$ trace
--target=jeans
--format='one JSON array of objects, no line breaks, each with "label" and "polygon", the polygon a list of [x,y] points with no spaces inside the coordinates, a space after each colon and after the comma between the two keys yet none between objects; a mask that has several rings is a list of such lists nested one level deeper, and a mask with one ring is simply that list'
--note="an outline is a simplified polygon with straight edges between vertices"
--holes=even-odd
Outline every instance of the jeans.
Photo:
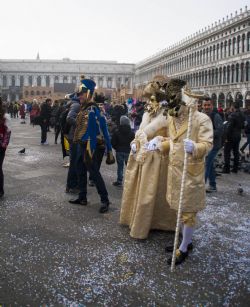
[{"label": "jeans", "polygon": [[124,163],[126,166],[128,161],[129,155],[129,153],[121,152],[116,152],[117,168],[117,182],[122,183],[123,181],[123,177]]},{"label": "jeans", "polygon": [[4,177],[3,170],[2,168],[5,155],[5,149],[1,148],[0,149],[0,193],[4,193]]},{"label": "jeans", "polygon": [[249,154],[250,152],[250,134],[247,134],[246,137],[247,137],[247,141],[245,143],[241,148],[241,151],[244,151],[248,145],[249,147]]},{"label": "jeans", "polygon": [[212,149],[208,154],[206,158],[206,162],[205,177],[205,182],[207,182],[207,178],[209,181],[209,185],[214,188],[216,188],[216,174],[215,170],[214,161],[219,150],[218,148],[212,148]]},{"label": "jeans", "polygon": [[109,202],[107,189],[106,188],[105,183],[100,172],[99,167],[99,162],[98,157],[102,155],[103,157],[105,150],[105,148],[98,148],[98,145],[95,151],[91,160],[91,161],[86,162],[85,159],[86,145],[78,145],[77,156],[77,172],[80,191],[79,195],[79,199],[82,200],[87,200],[87,173],[88,171],[90,175],[95,184],[95,186],[100,197],[102,203],[106,203]]},{"label": "jeans", "polygon": [[70,145],[70,165],[68,170],[67,183],[67,188],[71,189],[76,188],[78,187],[78,183],[76,167],[77,157],[77,148],[78,144],[74,144],[74,143]]},{"label": "jeans", "polygon": [[240,138],[232,140],[231,140],[225,143],[224,148],[224,158],[225,162],[224,169],[228,171],[230,171],[230,163],[231,151],[233,151],[234,158],[234,162],[233,169],[237,171],[238,170],[239,160],[239,150]]},{"label": "jeans", "polygon": [[47,140],[47,124],[46,122],[42,122],[40,126],[41,126],[41,143],[45,143]]}]

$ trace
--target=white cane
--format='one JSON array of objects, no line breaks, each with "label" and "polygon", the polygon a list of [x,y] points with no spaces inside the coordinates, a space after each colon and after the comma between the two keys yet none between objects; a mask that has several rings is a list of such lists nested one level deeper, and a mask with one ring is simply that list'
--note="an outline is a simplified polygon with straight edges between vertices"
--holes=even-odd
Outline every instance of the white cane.
[{"label": "white cane", "polygon": [[[182,176],[180,194],[178,210],[176,228],[175,234],[174,247],[172,257],[171,268],[171,272],[173,272],[175,268],[176,254],[177,247],[178,243],[180,229],[181,215],[182,213],[183,199],[185,187],[186,178],[187,170],[188,154],[185,150],[184,157],[184,163]],[[187,134],[186,138],[189,139],[191,134],[192,125],[192,121],[193,109],[195,105],[190,104],[189,108],[188,109],[188,123]],[[193,96],[189,94],[188,96],[193,98],[196,96]]]}]

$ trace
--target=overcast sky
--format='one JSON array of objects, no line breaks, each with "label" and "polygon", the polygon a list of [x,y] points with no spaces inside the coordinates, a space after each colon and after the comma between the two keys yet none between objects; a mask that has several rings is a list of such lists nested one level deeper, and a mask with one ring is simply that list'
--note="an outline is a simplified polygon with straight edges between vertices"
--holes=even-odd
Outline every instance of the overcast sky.
[{"label": "overcast sky", "polygon": [[246,5],[250,6],[250,0],[190,0],[186,1],[174,0],[69,0],[0,0],[0,59],[34,59],[39,50],[41,59],[60,59],[67,57],[77,60],[115,60],[121,62],[135,63],[157,52],[214,22],[238,11]]}]

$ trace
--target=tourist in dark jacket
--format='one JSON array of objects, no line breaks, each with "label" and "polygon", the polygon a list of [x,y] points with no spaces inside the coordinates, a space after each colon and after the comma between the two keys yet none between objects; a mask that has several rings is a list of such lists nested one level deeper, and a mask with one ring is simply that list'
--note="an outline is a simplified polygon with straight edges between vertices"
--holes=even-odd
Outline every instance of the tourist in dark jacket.
[{"label": "tourist in dark jacket", "polygon": [[209,186],[206,190],[207,193],[214,192],[218,191],[217,190],[216,183],[216,174],[215,170],[214,161],[216,157],[218,152],[222,146],[223,121],[216,108],[213,109],[213,104],[210,98],[207,98],[203,103],[202,108],[204,113],[208,115],[210,118],[212,122],[213,126],[213,146],[211,150],[209,152],[206,158],[206,159],[205,182],[209,181]]},{"label": "tourist in dark jacket", "polygon": [[47,129],[48,127],[51,114],[51,108],[50,103],[51,105],[51,99],[48,98],[43,104],[42,102],[40,116],[41,135],[41,145],[48,145],[47,138]]},{"label": "tourist in dark jacket", "polygon": [[244,127],[244,121],[245,119],[239,108],[238,104],[235,104],[235,106],[231,108],[231,113],[228,117],[228,123],[226,133],[226,138],[224,146],[224,158],[225,162],[223,170],[223,173],[230,173],[230,161],[231,151],[233,151],[234,159],[232,172],[237,174],[238,170],[239,160],[239,147],[241,138],[241,134],[242,130]]},{"label": "tourist in dark jacket", "polygon": [[73,143],[74,133],[75,135],[76,123],[76,119],[78,114],[80,110],[80,102],[78,98],[75,97],[74,96],[69,104],[70,105],[69,110],[66,121],[66,129],[64,130],[65,136],[67,139],[70,145],[70,164],[68,172],[66,188],[66,193],[68,193],[75,190],[78,186],[78,182],[76,165],[77,153],[77,144]]},{"label": "tourist in dark jacket", "polygon": [[134,132],[131,130],[129,118],[125,116],[121,116],[120,120],[120,124],[119,126],[112,136],[111,143],[112,143],[112,147],[116,150],[117,172],[117,181],[112,184],[115,186],[122,186],[123,178],[123,174],[124,164],[127,165],[127,163],[130,151],[130,144],[133,140],[135,136]]}]

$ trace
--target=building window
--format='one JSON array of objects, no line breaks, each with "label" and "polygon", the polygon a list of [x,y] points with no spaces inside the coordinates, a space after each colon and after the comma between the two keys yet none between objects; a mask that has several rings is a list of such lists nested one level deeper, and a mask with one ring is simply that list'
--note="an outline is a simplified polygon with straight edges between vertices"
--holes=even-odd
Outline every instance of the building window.
[{"label": "building window", "polygon": [[11,86],[14,87],[15,85],[15,76],[12,76],[11,79]]},{"label": "building window", "polygon": [[25,95],[26,97],[30,94],[29,93],[28,91],[25,91]]},{"label": "building window", "polygon": [[232,54],[235,55],[236,49],[236,39],[234,36],[233,41],[232,50]]},{"label": "building window", "polygon": [[69,77],[65,76],[63,78],[63,83],[67,83],[68,82],[68,78]]},{"label": "building window", "polygon": [[50,85],[50,76],[46,76],[46,87],[49,87]]},{"label": "building window", "polygon": [[32,81],[32,76],[29,76],[28,78],[28,82],[29,86],[32,86],[33,82]]},{"label": "building window", "polygon": [[238,83],[239,81],[239,64],[236,64],[236,75],[235,82]]},{"label": "building window", "polygon": [[32,90],[30,94],[32,95],[30,96],[34,96],[34,91]]},{"label": "building window", "polygon": [[234,83],[234,77],[235,71],[235,67],[233,64],[231,67],[231,83]]},{"label": "building window", "polygon": [[228,44],[228,56],[231,56],[231,39],[229,39]]},{"label": "building window", "polygon": [[246,81],[249,81],[249,62],[247,62],[246,65],[246,71],[245,78],[246,76]]},{"label": "building window", "polygon": [[245,34],[242,35],[241,46],[241,50],[243,54],[245,51]]},{"label": "building window", "polygon": [[216,68],[215,77],[215,84],[218,84],[218,68]]},{"label": "building window", "polygon": [[240,52],[240,41],[241,39],[239,35],[237,38],[237,54],[241,53]]},{"label": "building window", "polygon": [[247,51],[250,51],[250,32],[248,32],[247,35]]},{"label": "building window", "polygon": [[227,41],[225,41],[224,44],[224,58],[228,57],[227,56]]},{"label": "building window", "polygon": [[244,82],[244,63],[241,63],[240,70],[240,82]]},{"label": "building window", "polygon": [[23,87],[24,85],[24,76],[20,76],[20,87]]},{"label": "building window", "polygon": [[41,76],[38,76],[37,79],[37,86],[41,86]]},{"label": "building window", "polygon": [[227,66],[227,83],[230,83],[230,66]]},{"label": "building window", "polygon": [[7,87],[7,76],[5,75],[3,75],[3,87]]},{"label": "building window", "polygon": [[38,91],[37,90],[36,95],[40,95],[40,91]]},{"label": "building window", "polygon": [[223,54],[223,42],[221,42],[220,51],[220,57],[222,60]]},{"label": "building window", "polygon": [[222,69],[220,66],[219,71],[219,84],[223,83],[222,82]]}]

